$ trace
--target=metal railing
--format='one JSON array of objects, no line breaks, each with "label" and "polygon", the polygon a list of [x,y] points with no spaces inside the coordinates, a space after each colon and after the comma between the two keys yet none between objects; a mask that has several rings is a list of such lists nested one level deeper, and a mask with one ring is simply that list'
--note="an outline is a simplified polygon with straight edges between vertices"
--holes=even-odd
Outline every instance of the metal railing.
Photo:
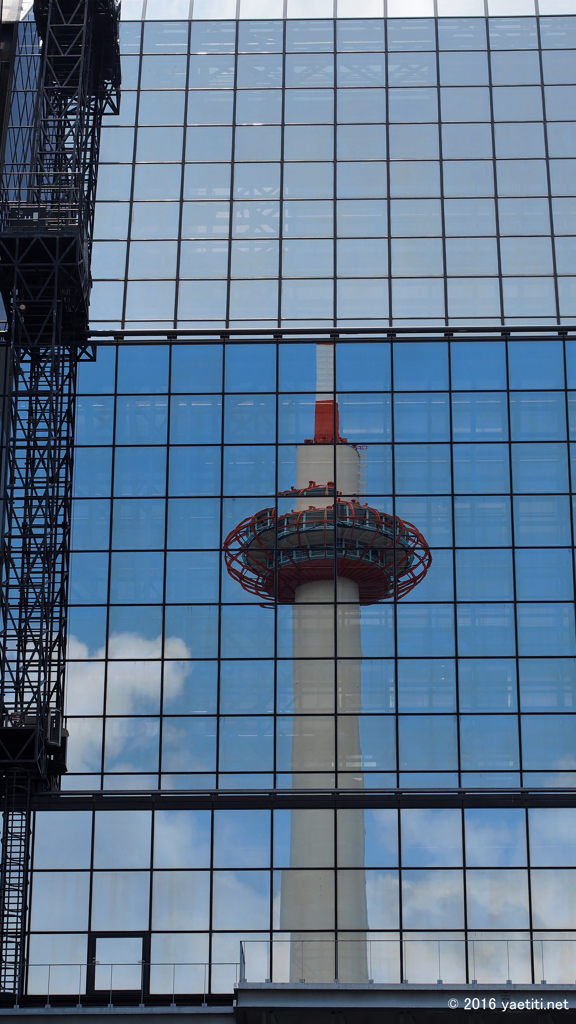
[{"label": "metal railing", "polygon": [[253,939],[240,941],[239,961],[158,962],[141,960],[128,962],[105,963],[96,960],[86,963],[29,963],[27,971],[26,994],[36,1000],[44,997],[46,1008],[76,998],[78,1006],[99,1002],[146,1005],[149,1000],[165,999],[171,1007],[191,996],[206,1005],[210,994],[230,993],[239,985],[270,983],[296,984],[333,983],[390,985],[401,984],[438,985],[467,984],[519,985],[534,984],[563,985],[576,983],[576,938],[486,937],[479,938],[443,937],[330,938],[319,936],[304,938]]},{"label": "metal railing", "polygon": [[576,938],[492,937],[488,935],[481,938],[445,937],[380,938],[358,937],[325,938],[320,935],[316,937],[242,941],[240,955],[240,983],[279,983],[422,984],[574,984],[576,980]]},{"label": "metal railing", "polygon": [[[202,1005],[207,1005],[207,996],[214,986],[211,982],[217,974],[218,991],[230,991],[239,983],[240,967],[239,962],[180,962],[168,963],[144,961],[106,963],[94,960],[87,963],[32,963],[28,964],[26,995],[46,998],[45,1006],[50,1008],[52,997],[61,1002],[61,996],[76,996],[78,1007],[96,999],[108,998],[108,1005],[113,1006],[115,1001],[126,1002],[127,998],[144,1006],[148,995],[171,997],[170,1005],[175,1006],[177,995],[202,996]],[[222,976],[227,983],[222,987]]]},{"label": "metal railing", "polygon": [[0,230],[23,232],[32,229],[41,232],[61,231],[80,226],[87,228],[91,205],[86,197],[86,173],[75,169],[60,171],[52,168],[45,171],[14,169],[7,164],[4,168],[0,193]]}]

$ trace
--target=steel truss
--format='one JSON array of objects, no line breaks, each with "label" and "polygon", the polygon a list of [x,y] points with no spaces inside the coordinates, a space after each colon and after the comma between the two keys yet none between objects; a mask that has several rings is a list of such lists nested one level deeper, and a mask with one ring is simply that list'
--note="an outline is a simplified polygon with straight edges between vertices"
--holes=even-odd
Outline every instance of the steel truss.
[{"label": "steel truss", "polygon": [[27,910],[27,899],[31,830],[30,800],[31,782],[29,773],[16,771],[8,775],[4,793],[2,839],[2,860],[0,864],[0,889],[3,898],[0,904],[0,932],[2,944],[2,958],[0,962],[0,991],[13,993],[17,1002],[23,986],[24,963],[22,937],[25,933]]},{"label": "steel truss", "polygon": [[38,352],[13,344],[10,349],[10,439],[7,447],[5,497],[7,530],[3,550],[3,577],[0,589],[0,609],[2,617],[0,695],[3,719],[0,734],[0,764],[18,771],[25,768],[48,788],[64,768],[64,752],[61,737],[66,630],[66,611],[69,564],[74,407],[77,355],[69,346],[58,345],[56,324],[54,345]]},{"label": "steel truss", "polygon": [[24,984],[31,794],[56,788],[65,769],[66,735],[62,725],[68,592],[76,372],[80,357],[93,357],[93,349],[87,342],[90,263],[100,130],[103,113],[118,111],[120,85],[117,0],[34,0],[35,30],[23,25],[15,65],[11,119],[8,128],[0,196],[0,288],[10,319],[4,473],[5,518],[0,589],[0,775],[5,793],[0,880],[0,993],[10,993],[18,1003]]},{"label": "steel truss", "polygon": [[[118,113],[119,62],[118,45],[118,11],[114,0],[36,0],[34,7],[37,29],[43,44],[37,53],[23,53],[15,74],[16,87],[21,77],[24,87],[16,92],[12,120],[8,128],[0,207],[0,259],[3,297],[22,311],[18,344],[36,349],[44,343],[52,346],[55,316],[59,321],[59,342],[76,345],[85,336],[88,325],[90,264],[101,120],[106,111]],[[27,127],[21,126],[22,111],[26,112]]]}]

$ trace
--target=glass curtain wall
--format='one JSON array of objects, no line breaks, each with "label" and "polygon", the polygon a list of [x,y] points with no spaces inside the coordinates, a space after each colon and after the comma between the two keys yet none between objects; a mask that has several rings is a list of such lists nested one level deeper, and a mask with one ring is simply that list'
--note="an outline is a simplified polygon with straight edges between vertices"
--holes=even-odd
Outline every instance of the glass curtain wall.
[{"label": "glass curtain wall", "polygon": [[264,323],[378,325],[394,322],[547,322],[576,316],[574,273],[574,114],[576,17],[347,20],[123,23],[123,92],[121,122],[111,117],[103,135],[93,272],[97,280],[91,311],[94,324],[172,326]]},{"label": "glass curtain wall", "polygon": [[[38,812],[30,955],[37,964],[57,956],[84,962],[86,946],[119,933],[153,961],[216,962],[209,980],[216,992],[233,984],[241,937],[254,981],[267,978],[270,936],[274,937],[273,977],[288,980],[291,948],[307,931],[284,916],[282,878],[297,868],[299,885],[311,881],[316,942],[339,940],[342,980],[355,980],[346,943],[370,940],[368,972],[381,980],[435,980],[439,963],[443,980],[494,980],[565,977],[576,954],[576,874],[572,866],[576,808],[434,808],[435,790],[571,789],[576,779],[575,655],[570,442],[576,381],[575,341],[552,340],[350,340],[335,345],[341,434],[361,453],[361,503],[416,524],[433,550],[427,578],[402,600],[344,607],[361,636],[361,687],[355,698],[343,703],[341,680],[350,669],[349,653],[322,651],[323,697],[303,716],[322,758],[306,765],[308,789],[364,792],[360,845],[356,808],[300,810],[297,824],[325,837],[311,864],[294,861],[295,810],[241,809],[210,812],[199,790],[297,792],[292,742],[305,721],[294,703],[293,610],[247,593],[225,570],[221,542],[242,519],[272,505],[283,513],[295,500],[274,497],[294,485],[298,443],[315,432],[316,344],[305,340],[101,346],[96,364],[81,367],[68,690],[69,764],[66,791],[162,791],[152,830],[152,810]],[[367,796],[396,788],[429,791],[422,809],[396,810]],[[201,992],[205,968],[180,968],[179,990]],[[151,989],[168,991],[172,969],[151,973]],[[62,935],[42,935],[48,920],[61,922]],[[349,758],[351,732],[359,735],[359,754]]]},{"label": "glass curtain wall", "polygon": [[[576,353],[569,324],[576,315],[574,112],[576,17],[123,23],[123,113],[103,130],[94,264],[93,327],[165,330],[164,338],[100,344],[96,362],[80,366],[67,699],[69,768],[58,809],[36,811],[30,947],[29,992],[146,991],[231,998],[242,939],[248,980],[437,981],[574,981],[576,964],[575,782],[576,758],[572,439],[575,435]],[[298,648],[293,606],[246,591],[225,569],[223,541],[243,520],[267,509],[290,514],[301,452],[318,431],[318,399],[338,402],[340,438],[358,455],[358,482],[344,498],[414,525],[431,549],[432,565],[417,587],[401,598],[361,603],[347,591],[307,606],[311,623],[332,615],[332,647]],[[336,337],[333,378],[320,380],[317,347],[306,328],[344,326],[502,324],[526,323],[566,325],[540,338]],[[170,328],[268,327],[267,337],[176,339]],[[296,701],[298,658],[317,665],[315,701]],[[304,735],[319,759],[296,764],[294,750]],[[483,791],[482,807],[458,798],[459,789]],[[228,807],[213,810],[213,791],[227,791]],[[293,891],[310,893],[308,921]],[[300,328],[299,337],[273,336],[279,326]],[[406,807],[405,789],[419,792],[420,806]],[[522,785],[524,806],[503,806]],[[553,791],[554,806],[542,806],[541,790]]]}]

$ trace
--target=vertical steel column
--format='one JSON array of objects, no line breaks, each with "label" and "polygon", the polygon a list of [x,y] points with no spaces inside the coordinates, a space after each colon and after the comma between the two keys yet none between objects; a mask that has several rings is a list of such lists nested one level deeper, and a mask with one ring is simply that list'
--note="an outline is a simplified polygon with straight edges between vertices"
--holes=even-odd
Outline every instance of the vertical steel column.
[{"label": "vertical steel column", "polygon": [[0,991],[13,993],[15,1004],[19,1003],[23,988],[24,975],[28,880],[31,829],[30,824],[30,774],[15,771],[8,776],[4,794],[0,873],[0,889],[3,895],[0,905],[0,939],[1,945],[0,968]]},{"label": "vertical steel column", "polygon": [[59,745],[63,698],[72,485],[74,409],[76,373],[76,352],[58,343],[57,308],[55,312],[53,345],[37,352],[23,349],[16,343],[11,346],[10,436],[7,443],[6,519],[7,529],[2,554],[3,576],[0,586],[0,611],[2,616],[0,698],[6,725],[22,728],[24,737],[30,727],[35,729],[34,750],[29,739],[25,761],[35,761],[40,779],[48,776],[47,752],[51,745]]},{"label": "vertical steel column", "polygon": [[58,345],[58,323],[55,315],[53,346],[37,352],[24,351],[17,343],[11,346],[10,434],[6,447],[6,532],[2,553],[0,658],[1,662],[0,696],[4,728],[2,732],[4,753],[13,760],[13,769],[6,772],[0,889],[0,992],[13,992],[17,1001],[22,991],[26,927],[30,825],[29,802],[31,787],[48,788],[55,784],[63,765],[62,725],[72,493],[73,441],[76,356],[69,346]]}]

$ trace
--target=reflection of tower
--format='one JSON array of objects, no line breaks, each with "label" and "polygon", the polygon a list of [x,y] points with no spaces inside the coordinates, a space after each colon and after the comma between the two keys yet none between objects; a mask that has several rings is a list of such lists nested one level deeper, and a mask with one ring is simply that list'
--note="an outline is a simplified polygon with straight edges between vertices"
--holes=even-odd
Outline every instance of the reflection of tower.
[{"label": "reflection of tower", "polygon": [[[334,345],[321,343],[317,347],[317,388],[314,438],[297,446],[296,486],[279,497],[293,497],[294,508],[281,516],[271,507],[243,521],[224,541],[228,572],[249,592],[293,606],[293,683],[294,719],[291,761],[293,789],[332,788],[336,746],[333,712],[359,711],[361,704],[361,643],[359,606],[406,594],[424,577],[432,561],[426,541],[412,525],[358,502],[360,466],[358,449],[340,436],[338,404],[334,394]],[[283,873],[281,900],[281,928],[291,933],[290,980],[325,981],[335,977],[334,945],[318,929],[333,929],[335,902],[331,873],[321,869],[333,862],[334,830],[319,823],[311,830],[307,815],[296,809],[291,814],[290,869]],[[367,915],[365,880],[362,871],[355,871],[339,895],[338,910],[341,927],[356,929],[339,942],[338,975],[342,981],[368,981],[366,946]],[[358,715],[339,715],[338,765],[355,771],[352,786],[363,789],[361,740]],[[364,843],[363,810],[347,813],[347,834],[338,837],[359,866],[363,863]]]}]

